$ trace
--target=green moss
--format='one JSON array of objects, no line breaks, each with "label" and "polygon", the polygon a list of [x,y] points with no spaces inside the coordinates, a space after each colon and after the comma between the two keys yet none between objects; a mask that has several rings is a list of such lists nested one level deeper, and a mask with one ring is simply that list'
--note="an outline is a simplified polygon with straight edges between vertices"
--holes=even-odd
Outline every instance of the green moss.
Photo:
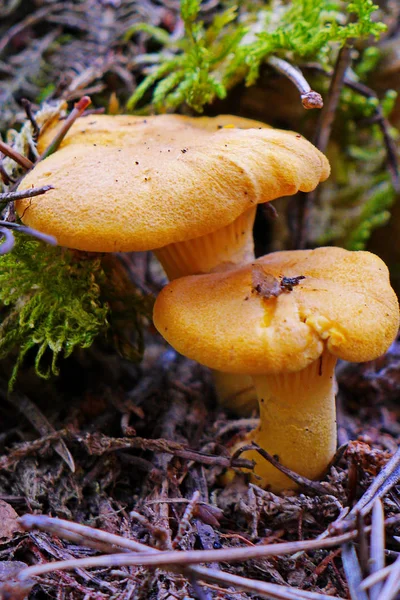
[{"label": "green moss", "polygon": [[213,101],[215,97],[223,98],[236,83],[244,80],[248,86],[256,81],[261,66],[270,55],[275,54],[295,62],[301,59],[318,61],[323,66],[331,65],[339,47],[349,39],[356,41],[369,36],[377,36],[385,29],[385,25],[373,21],[371,15],[377,8],[371,0],[355,0],[351,2],[336,0],[293,0],[287,3],[277,1],[267,2],[262,8],[256,3],[247,3],[245,7],[232,5],[224,12],[216,16],[211,24],[206,25],[199,19],[201,0],[181,0],[181,16],[185,27],[183,36],[178,39],[173,35],[167,39],[165,30],[138,24],[127,32],[127,39],[139,30],[146,32],[164,46],[160,52],[141,57],[142,61],[148,61],[150,73],[145,78],[128,101],[128,109],[132,111],[150,89],[152,92],[152,103],[156,110],[174,110],[184,102],[200,113],[204,105]]},{"label": "green moss", "polygon": [[10,382],[10,389],[14,384],[18,370],[27,352],[33,348],[36,354],[35,367],[38,374],[46,378],[58,372],[57,359],[61,352],[64,357],[69,356],[76,347],[85,348],[91,345],[95,337],[106,330],[108,325],[107,318],[109,307],[101,298],[100,285],[105,278],[99,259],[77,261],[73,254],[58,247],[51,247],[32,239],[17,234],[15,249],[10,253],[0,256],[0,302],[4,305],[1,311],[0,340],[0,358],[4,358],[9,352],[17,351],[17,360],[13,370]]}]

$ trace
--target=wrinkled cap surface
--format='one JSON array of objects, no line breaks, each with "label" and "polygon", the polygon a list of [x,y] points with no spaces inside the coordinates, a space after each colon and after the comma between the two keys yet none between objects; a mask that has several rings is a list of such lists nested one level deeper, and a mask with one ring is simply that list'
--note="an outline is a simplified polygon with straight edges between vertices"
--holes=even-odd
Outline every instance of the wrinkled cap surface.
[{"label": "wrinkled cap surface", "polygon": [[[194,119],[171,115],[144,118],[132,117],[107,117],[99,123],[100,116],[80,118],[65,139],[59,150],[41,162],[25,177],[20,186],[20,190],[51,184],[56,188],[43,195],[16,203],[18,213],[25,224],[56,237],[60,245],[87,251],[126,251],[155,249],[173,243],[205,235],[232,223],[237,217],[252,206],[283,196],[314,189],[329,173],[329,162],[313,145],[298,134],[264,127],[243,129],[246,119],[237,119],[238,127],[231,127],[236,118],[228,116]],[[114,127],[107,128],[111,118]]]},{"label": "wrinkled cap surface", "polygon": [[[215,117],[191,117],[180,115],[161,115],[148,117],[129,115],[89,115],[76,120],[67,134],[63,139],[59,147],[60,149],[72,144],[85,144],[98,143],[103,145],[112,144],[135,145],[146,140],[150,137],[160,137],[163,130],[169,130],[179,134],[183,139],[186,134],[188,141],[193,135],[193,128],[214,132],[224,128],[269,128],[269,126],[258,121],[228,114]],[[39,154],[43,152],[63,126],[64,120],[51,122],[49,127],[45,129],[39,138],[37,147]]]},{"label": "wrinkled cap surface", "polygon": [[[321,355],[325,347],[337,358],[357,362],[372,360],[385,352],[397,334],[399,323],[398,300],[390,285],[387,267],[378,257],[368,252],[352,252],[339,248],[327,247],[313,250],[277,252],[261,258],[249,265],[233,272],[187,277],[176,280],[165,287],[157,298],[154,310],[154,323],[161,334],[180,353],[216,370],[253,374],[274,373],[301,370]],[[294,278],[304,276],[292,290],[267,298],[268,290],[281,283],[283,277]],[[261,288],[261,294],[254,289],[254,268]],[[266,284],[261,284],[264,273]]]}]

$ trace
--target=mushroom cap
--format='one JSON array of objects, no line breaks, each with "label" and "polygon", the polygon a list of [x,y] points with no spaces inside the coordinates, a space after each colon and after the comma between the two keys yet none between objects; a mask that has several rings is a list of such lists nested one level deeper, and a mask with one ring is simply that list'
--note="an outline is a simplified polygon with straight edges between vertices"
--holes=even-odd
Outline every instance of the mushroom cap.
[{"label": "mushroom cap", "polygon": [[[173,114],[146,118],[106,117],[107,121],[118,118],[120,127],[113,121],[114,132],[95,121],[90,126],[89,116],[77,121],[78,125],[68,134],[59,150],[41,162],[25,177],[20,186],[21,190],[50,184],[55,188],[41,196],[16,202],[17,211],[25,224],[56,237],[60,245],[87,251],[127,251],[155,249],[169,244],[202,236],[228,225],[253,205],[283,196],[314,189],[329,173],[329,162],[312,144],[296,133],[261,127],[246,129],[228,126],[232,117],[223,116],[212,119],[190,119]],[[235,122],[243,125],[245,120],[241,119]]]},{"label": "mushroom cap", "polygon": [[[160,128],[174,132],[179,132],[182,137],[186,132],[189,142],[193,135],[193,128],[197,128],[212,132],[225,128],[271,128],[267,124],[254,120],[228,114],[215,117],[192,117],[180,115],[162,115],[147,117],[128,115],[89,115],[77,119],[61,142],[59,149],[72,144],[82,144],[89,145],[95,143],[104,145],[111,144],[135,145],[146,140],[160,135]],[[64,125],[64,121],[60,120],[52,123],[40,135],[37,146],[37,151],[41,154],[51,142]]]},{"label": "mushroom cap", "polygon": [[[378,257],[368,252],[351,252],[337,247],[327,247],[310,250],[277,252],[263,257],[253,263],[235,271],[187,277],[176,280],[166,286],[158,296],[154,309],[154,323],[161,334],[180,353],[214,369],[255,375],[299,371],[320,357],[325,347],[337,358],[357,362],[372,360],[385,352],[397,334],[399,323],[399,310],[396,296],[390,285],[387,267]],[[253,281],[254,268],[265,275],[265,281],[281,281],[282,277],[305,277],[290,291],[268,298],[254,290]]]}]

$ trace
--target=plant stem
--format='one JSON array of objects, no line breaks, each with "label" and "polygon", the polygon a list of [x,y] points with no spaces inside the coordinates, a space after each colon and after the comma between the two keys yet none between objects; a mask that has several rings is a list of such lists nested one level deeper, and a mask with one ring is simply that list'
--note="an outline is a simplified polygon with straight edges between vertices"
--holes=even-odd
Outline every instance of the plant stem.
[{"label": "plant stem", "polygon": [[18,164],[27,170],[29,170],[35,165],[27,158],[22,155],[13,148],[4,142],[0,140],[0,151],[7,156],[13,160]]},{"label": "plant stem", "polygon": [[308,82],[300,70],[281,58],[271,56],[267,59],[267,63],[282,74],[289,78],[299,91],[303,106],[306,109],[314,109],[316,108],[321,109],[323,106],[323,101],[322,97],[319,93],[312,90]]},{"label": "plant stem", "polygon": [[74,108],[68,116],[64,122],[62,127],[50,144],[44,151],[38,160],[36,164],[44,159],[56,151],[67,133],[72,126],[78,117],[79,118],[90,104],[91,100],[89,96],[83,96],[74,106]]}]

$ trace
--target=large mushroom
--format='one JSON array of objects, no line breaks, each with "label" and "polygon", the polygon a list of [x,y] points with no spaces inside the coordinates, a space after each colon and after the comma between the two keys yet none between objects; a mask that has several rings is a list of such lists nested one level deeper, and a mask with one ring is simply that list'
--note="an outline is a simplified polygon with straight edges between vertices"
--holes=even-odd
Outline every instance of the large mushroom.
[{"label": "large mushroom", "polygon": [[[61,245],[79,250],[99,252],[116,251],[155,250],[170,278],[230,267],[254,256],[251,231],[256,205],[283,196],[314,189],[329,173],[329,162],[313,145],[298,134],[269,128],[250,120],[224,115],[213,118],[190,118],[177,115],[163,115],[146,118],[96,115],[77,120],[56,152],[38,164],[23,180],[20,189],[50,184],[55,187],[45,195],[17,202],[16,207],[23,222],[41,231],[55,235]],[[41,146],[46,146],[54,129],[43,134]]]},{"label": "large mushroom", "polygon": [[[313,189],[330,174],[328,161],[312,144],[296,133],[272,129],[256,121],[230,116],[192,118],[176,115],[146,117],[91,115],[77,120],[62,142],[59,150],[38,164],[23,180],[20,190],[50,184],[55,188],[43,196],[16,202],[17,212],[25,224],[56,237],[60,245],[85,251],[100,252],[154,250],[170,279],[192,274],[229,270],[254,259],[252,229],[257,205],[279,197]],[[218,373],[217,388],[221,399],[234,397],[245,404],[255,396],[247,381]],[[61,124],[44,132],[39,141],[39,152],[47,146]]]},{"label": "large mushroom", "polygon": [[[329,464],[336,447],[335,398],[334,370],[337,359],[359,362],[375,359],[385,352],[395,337],[399,326],[398,300],[390,286],[387,267],[379,258],[369,252],[351,252],[339,248],[329,247],[313,250],[278,252],[263,257],[252,264],[231,272],[181,278],[167,285],[159,295],[154,308],[154,322],[158,330],[173,347],[186,356],[214,369],[251,374],[257,391],[260,409],[260,426],[247,437],[278,458],[283,465],[311,479],[318,478]],[[254,451],[246,451],[244,456],[255,460],[257,481],[276,490],[293,487],[293,483]]]}]

